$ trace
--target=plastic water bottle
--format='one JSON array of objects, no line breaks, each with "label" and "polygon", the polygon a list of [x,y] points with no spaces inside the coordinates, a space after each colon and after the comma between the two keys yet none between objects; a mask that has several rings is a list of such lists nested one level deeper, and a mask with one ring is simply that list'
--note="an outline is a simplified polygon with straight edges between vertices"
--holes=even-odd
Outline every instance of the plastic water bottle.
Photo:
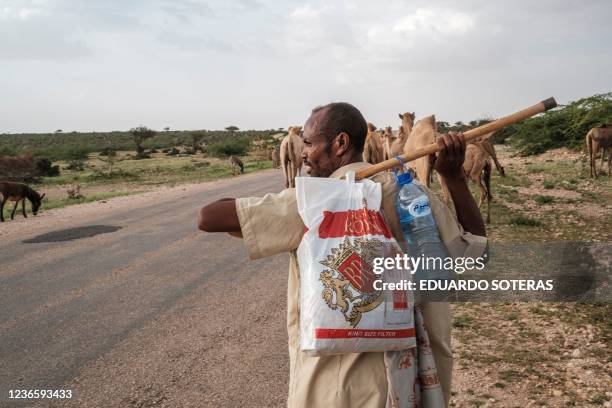
[{"label": "plastic water bottle", "polygon": [[396,210],[407,247],[408,254],[412,257],[435,258],[428,263],[428,269],[421,266],[417,269],[415,279],[450,279],[453,274],[443,268],[444,262],[448,255],[446,248],[440,238],[437,226],[431,210],[429,199],[426,191],[418,184],[413,182],[413,178],[410,171],[396,176],[399,189],[396,200]]}]

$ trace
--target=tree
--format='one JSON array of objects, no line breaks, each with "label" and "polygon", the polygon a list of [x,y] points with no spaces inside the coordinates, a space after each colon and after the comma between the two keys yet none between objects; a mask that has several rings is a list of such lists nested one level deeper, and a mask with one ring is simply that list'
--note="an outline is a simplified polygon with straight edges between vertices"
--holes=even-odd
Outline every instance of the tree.
[{"label": "tree", "polygon": [[144,126],[141,126],[130,129],[129,131],[136,146],[136,158],[145,158],[146,156],[144,153],[144,148],[142,145],[144,141],[153,137],[156,133],[155,131]]},{"label": "tree", "polygon": [[62,133],[62,129],[58,129],[54,132],[57,133]]},{"label": "tree", "polygon": [[233,125],[225,128],[225,130],[230,132],[230,136],[233,136],[235,131],[238,131],[239,129],[239,128]]},{"label": "tree", "polygon": [[205,135],[205,131],[195,131],[190,133],[192,149],[195,151],[200,150],[202,149],[201,144],[201,142]]},{"label": "tree", "polygon": [[447,133],[450,126],[449,122],[443,121],[438,121],[437,124],[438,132],[443,133]]},{"label": "tree", "polygon": [[166,131],[166,132],[170,130],[170,127],[164,127],[163,130]]},{"label": "tree", "polygon": [[105,163],[107,163],[108,167],[108,176],[112,178],[113,174],[113,168],[116,162],[121,161],[124,159],[118,157],[116,152],[113,148],[109,148],[105,150],[106,154],[106,158],[104,158],[98,157],[99,160]]}]

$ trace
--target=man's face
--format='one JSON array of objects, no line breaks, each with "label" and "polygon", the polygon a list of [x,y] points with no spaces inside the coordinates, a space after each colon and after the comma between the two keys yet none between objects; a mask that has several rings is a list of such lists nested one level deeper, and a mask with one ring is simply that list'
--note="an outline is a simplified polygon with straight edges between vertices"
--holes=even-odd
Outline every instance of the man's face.
[{"label": "man's face", "polygon": [[327,139],[329,135],[321,134],[317,129],[320,122],[323,117],[324,111],[318,111],[311,115],[304,126],[303,135],[304,146],[302,156],[306,169],[307,174],[313,177],[328,177],[338,168],[335,164],[335,157],[332,140]]}]

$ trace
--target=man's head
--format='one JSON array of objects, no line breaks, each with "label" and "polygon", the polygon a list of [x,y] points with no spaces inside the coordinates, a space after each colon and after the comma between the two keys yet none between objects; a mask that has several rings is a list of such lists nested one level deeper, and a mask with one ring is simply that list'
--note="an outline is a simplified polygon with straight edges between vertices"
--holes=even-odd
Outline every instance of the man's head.
[{"label": "man's head", "polygon": [[364,144],[367,133],[367,124],[359,110],[348,103],[338,102],[315,108],[306,122],[303,130],[304,147],[302,155],[305,164],[307,173],[314,177],[328,177],[337,169],[352,162],[361,161]]}]

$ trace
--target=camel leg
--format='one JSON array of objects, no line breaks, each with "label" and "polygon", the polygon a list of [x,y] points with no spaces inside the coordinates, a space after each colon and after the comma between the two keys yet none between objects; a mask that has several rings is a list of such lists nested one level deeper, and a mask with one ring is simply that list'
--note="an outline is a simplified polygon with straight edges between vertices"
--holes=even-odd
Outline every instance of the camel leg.
[{"label": "camel leg", "polygon": [[16,201],[11,214],[11,220],[15,219],[14,218],[14,215],[16,211],[17,207],[19,203],[19,201]]},{"label": "camel leg", "polygon": [[296,166],[293,160],[290,164],[290,175],[291,173],[290,184],[291,188],[295,188],[296,167]]},{"label": "camel leg", "polygon": [[22,213],[25,219],[26,218],[27,218],[25,206],[25,202],[26,200],[25,197],[22,201]]},{"label": "camel leg", "polygon": [[612,167],[612,149],[610,149],[608,153],[608,178],[610,178],[610,175]]},{"label": "camel leg", "polygon": [[592,143],[593,150],[590,151],[593,156],[592,160],[591,158],[591,163],[593,167],[593,175],[596,179],[599,175],[597,173],[597,153],[599,150],[599,142],[598,144],[596,140],[593,140]]},{"label": "camel leg", "polygon": [[474,180],[480,190],[480,199],[478,205],[479,210],[487,197],[487,191],[485,186],[480,178]]},{"label": "camel leg", "polygon": [[487,198],[487,214],[486,223],[489,224],[490,222],[490,215],[491,209],[490,205],[491,199],[491,197],[488,193]]},{"label": "camel leg", "polygon": [[289,172],[288,167],[289,163],[284,159],[281,161],[282,169],[284,174],[285,180],[285,188],[289,188]]},{"label": "camel leg", "polygon": [[490,180],[491,178],[492,168],[491,164],[487,160],[484,167],[481,178],[479,177],[480,180],[485,182],[484,183],[487,201],[487,213],[486,224],[490,223],[490,203],[492,199]]},{"label": "camel leg", "polygon": [[4,197],[3,198],[0,203],[0,222],[5,222],[5,221],[3,213],[4,207],[6,200]]}]

